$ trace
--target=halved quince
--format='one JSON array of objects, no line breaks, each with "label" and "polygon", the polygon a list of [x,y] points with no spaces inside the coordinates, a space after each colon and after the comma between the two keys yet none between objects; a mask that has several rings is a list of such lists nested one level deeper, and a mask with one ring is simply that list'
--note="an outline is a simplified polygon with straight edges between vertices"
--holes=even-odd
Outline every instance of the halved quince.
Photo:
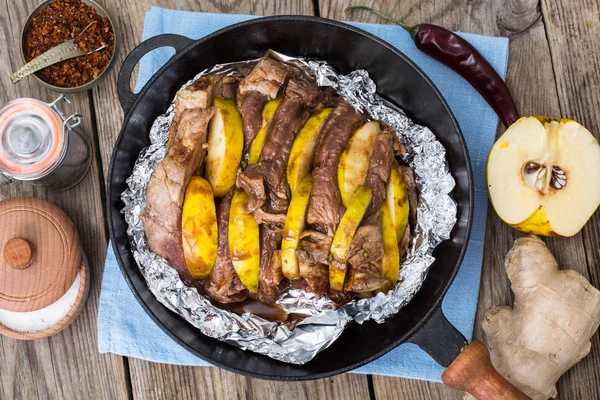
[{"label": "halved quince", "polygon": [[386,292],[394,286],[398,279],[400,264],[400,259],[398,241],[390,210],[387,205],[381,205],[381,219],[384,248],[383,265],[383,277],[387,282],[381,291]]},{"label": "halved quince", "polygon": [[408,222],[410,209],[407,190],[408,190],[407,185],[405,181],[400,167],[396,161],[394,161],[391,169],[386,188],[386,201],[395,230],[396,236],[398,242],[402,239]]},{"label": "halved quince", "polygon": [[591,133],[577,122],[566,119],[554,119],[547,117],[523,117],[510,126],[494,145],[490,151],[487,167],[487,182],[491,203],[502,220],[519,230],[539,235],[554,236],[572,236],[579,232],[600,204],[600,145]]},{"label": "halved quince", "polygon": [[282,99],[282,96],[280,96],[270,101],[264,106],[262,113],[262,127],[257,134],[250,147],[248,163],[250,164],[254,164],[258,162],[267,134],[270,123]]},{"label": "halved quince", "polygon": [[282,264],[282,271],[284,276],[289,279],[295,279],[300,278],[299,267],[295,252],[299,242],[300,234],[304,231],[306,224],[306,214],[312,186],[312,179],[311,175],[307,175],[292,193],[284,227],[281,250]]},{"label": "halved quince", "polygon": [[330,251],[332,258],[332,262],[329,268],[329,279],[331,288],[342,292],[347,270],[346,265],[346,256],[349,250],[356,231],[361,222],[371,200],[372,196],[371,187],[364,185],[357,189],[335,232],[331,246]]},{"label": "halved quince", "polygon": [[194,176],[187,187],[182,212],[182,236],[185,259],[189,272],[194,279],[204,279],[209,275],[216,262],[218,241],[218,232],[216,212],[212,188],[209,182],[198,176]]},{"label": "halved quince", "polygon": [[229,223],[229,248],[234,268],[242,283],[251,293],[258,293],[260,261],[260,235],[259,226],[254,218],[253,214],[245,214],[242,210],[247,206],[249,198],[247,194],[241,190],[236,192],[231,201]]},{"label": "halved quince", "polygon": [[368,169],[375,140],[380,131],[380,126],[378,121],[371,121],[359,128],[352,136],[346,148],[342,154],[338,166],[338,185],[341,195],[343,203],[347,208],[353,195],[359,186],[364,184]]},{"label": "halved quince", "polygon": [[312,116],[307,121],[296,137],[291,150],[287,168],[287,179],[291,190],[293,191],[304,177],[309,174],[312,169],[312,160],[314,151],[318,137],[325,122],[332,110],[331,108],[323,108]]},{"label": "halved quince", "polygon": [[205,176],[212,186],[215,197],[222,197],[229,191],[236,181],[237,171],[242,155],[244,139],[241,116],[233,101],[229,100],[214,99],[215,113],[209,124],[208,137],[208,152],[206,158]]}]

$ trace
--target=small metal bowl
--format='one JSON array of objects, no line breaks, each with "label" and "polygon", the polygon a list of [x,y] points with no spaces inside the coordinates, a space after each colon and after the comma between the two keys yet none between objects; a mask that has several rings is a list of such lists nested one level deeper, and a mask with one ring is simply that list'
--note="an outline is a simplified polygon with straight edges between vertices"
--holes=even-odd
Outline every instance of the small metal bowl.
[{"label": "small metal bowl", "polygon": [[[105,8],[101,6],[93,0],[81,0],[83,3],[93,7],[99,15],[108,19],[113,30],[114,38],[114,50],[110,61],[106,68],[102,71],[98,77],[83,85],[75,87],[61,87],[52,85],[39,78],[35,73],[31,75],[44,86],[54,91],[65,93],[73,93],[85,91],[91,89],[97,85],[107,76],[114,66],[117,59],[120,47],[120,33],[113,17],[107,12]],[[38,15],[45,7],[57,0],[46,0],[36,7],[29,15],[21,31],[21,57],[24,65],[26,62],[24,52],[25,46],[26,34],[34,16]]]}]

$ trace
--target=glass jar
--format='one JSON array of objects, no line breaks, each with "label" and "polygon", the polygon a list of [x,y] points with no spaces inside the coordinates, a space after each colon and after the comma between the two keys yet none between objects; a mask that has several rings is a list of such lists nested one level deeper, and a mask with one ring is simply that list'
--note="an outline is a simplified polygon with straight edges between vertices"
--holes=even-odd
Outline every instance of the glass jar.
[{"label": "glass jar", "polygon": [[42,186],[55,191],[66,190],[78,184],[85,176],[91,164],[91,146],[86,136],[77,129],[84,116],[75,113],[66,118],[58,105],[63,101],[69,102],[68,95],[62,95],[53,102],[48,104],[36,99],[22,98],[9,102],[0,112],[0,184],[8,184],[15,180],[25,181],[33,185]]}]

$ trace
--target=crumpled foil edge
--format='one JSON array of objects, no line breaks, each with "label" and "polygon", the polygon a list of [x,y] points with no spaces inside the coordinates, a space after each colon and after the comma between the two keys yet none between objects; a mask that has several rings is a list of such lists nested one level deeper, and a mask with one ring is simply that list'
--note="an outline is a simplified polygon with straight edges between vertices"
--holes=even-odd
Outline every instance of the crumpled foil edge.
[{"label": "crumpled foil edge", "polygon": [[[304,364],[335,341],[351,321],[362,323],[371,319],[382,324],[386,318],[395,314],[412,299],[421,286],[434,259],[432,252],[436,245],[449,237],[456,220],[456,204],[450,195],[455,185],[445,158],[445,149],[428,128],[414,123],[402,111],[392,107],[376,94],[376,86],[365,70],[356,70],[347,75],[340,75],[326,62],[313,59],[300,59],[273,52],[276,57],[308,67],[314,74],[320,86],[330,86],[357,109],[392,126],[407,149],[406,163],[414,170],[419,193],[416,234],[401,266],[398,284],[387,293],[380,293],[372,298],[353,301],[336,310],[333,301],[299,289],[285,289],[277,303],[288,312],[304,316],[292,331],[283,322],[271,322],[250,313],[239,314],[216,307],[195,289],[184,285],[175,270],[162,259],[149,250],[140,216],[145,211],[145,196],[148,183],[158,163],[164,158],[170,125],[174,114],[173,104],[166,112],[155,120],[150,132],[151,145],[142,150],[127,183],[129,188],[121,194],[125,206],[122,211],[128,224],[128,233],[133,254],[151,292],[161,303],[197,328],[204,334],[244,349],[256,352],[287,363]],[[181,88],[187,87],[201,76],[211,73],[234,74],[229,64],[222,64],[201,72]]]}]

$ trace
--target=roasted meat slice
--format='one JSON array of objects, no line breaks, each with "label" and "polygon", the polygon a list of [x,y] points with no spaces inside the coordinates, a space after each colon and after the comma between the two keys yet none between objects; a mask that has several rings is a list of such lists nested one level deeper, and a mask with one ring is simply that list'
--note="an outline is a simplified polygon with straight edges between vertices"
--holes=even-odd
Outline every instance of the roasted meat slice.
[{"label": "roasted meat slice", "polygon": [[285,82],[288,71],[288,66],[271,58],[262,58],[253,69],[241,82],[238,90],[237,101],[242,117],[242,121],[245,139],[245,147],[247,150],[258,132],[262,127],[262,112],[265,104],[276,97],[281,87]]},{"label": "roasted meat slice", "polygon": [[177,122],[176,129],[171,131],[166,156],[158,165],[150,180],[146,195],[146,209],[141,218],[144,224],[144,228],[150,249],[156,254],[166,259],[169,264],[177,270],[183,280],[189,283],[191,279],[185,260],[182,242],[181,212],[186,188],[193,173],[197,171],[203,160],[205,151],[201,145],[206,142],[208,123],[213,114],[213,107],[203,109],[188,109],[181,112]]},{"label": "roasted meat slice", "polygon": [[286,219],[286,214],[279,214],[269,213],[259,208],[259,209],[254,212],[254,217],[257,223],[262,225],[263,224],[269,225],[272,228],[276,228],[282,230],[284,226]]},{"label": "roasted meat slice", "polygon": [[272,230],[263,224],[261,227],[261,255],[259,279],[259,291],[258,296],[260,301],[267,304],[274,304],[279,297],[279,284],[283,279],[280,249],[282,239],[280,230]]},{"label": "roasted meat slice", "polygon": [[418,203],[417,194],[417,190],[414,171],[410,168],[401,164],[400,168],[404,181],[406,184],[406,190],[408,195],[409,205],[409,220],[412,225],[416,225],[417,221],[417,209]]},{"label": "roasted meat slice", "polygon": [[381,225],[381,220],[378,213],[372,216],[360,227],[357,230],[347,255],[348,266],[348,270],[344,286],[344,290],[348,292],[361,293],[374,291],[380,289],[386,284],[386,280],[382,277],[383,271],[383,264],[384,246]]},{"label": "roasted meat slice", "polygon": [[318,140],[313,160],[313,187],[307,214],[307,222],[322,232],[333,236],[341,218],[345,210],[341,198],[337,182],[337,169],[340,157],[351,136],[362,123],[363,119],[361,115],[357,113],[349,103],[342,101],[335,108],[324,125]]},{"label": "roasted meat slice", "polygon": [[[171,126],[171,132],[176,128],[176,123],[179,119],[185,110],[194,109],[206,109],[212,106],[212,102],[216,92],[220,92],[223,85],[223,75],[207,75],[200,78],[192,85],[186,89],[179,90],[176,94],[174,104],[175,114],[173,122]],[[171,133],[169,139],[171,139]]]},{"label": "roasted meat slice", "polygon": [[238,177],[238,185],[251,197],[247,212],[254,212],[268,200],[267,212],[275,213],[285,213],[289,204],[290,191],[286,178],[286,172],[287,164],[295,136],[304,124],[314,109],[319,103],[319,91],[314,80],[303,71],[295,69],[290,72],[290,77],[285,95],[273,117],[257,164],[250,165]]},{"label": "roasted meat slice", "polygon": [[299,262],[299,266],[300,274],[304,279],[306,289],[307,289],[319,295],[322,295],[326,293],[329,285],[329,272],[328,265],[322,264],[308,264],[303,262]]},{"label": "roasted meat slice", "polygon": [[221,303],[230,303],[239,302],[245,300],[247,296],[245,288],[235,271],[232,261],[229,249],[229,239],[228,228],[231,202],[234,192],[233,188],[221,201],[217,210],[218,232],[218,247],[216,263],[209,277],[205,283],[205,288],[208,294],[215,300]]},{"label": "roasted meat slice", "polygon": [[372,199],[365,217],[379,212],[381,206],[385,200],[386,192],[386,184],[388,180],[394,156],[394,143],[399,142],[395,133],[389,125],[384,125],[382,130],[375,139],[366,177],[365,182],[372,189]]},{"label": "roasted meat slice", "polygon": [[330,249],[332,240],[332,236],[313,230],[305,230],[300,237],[300,241],[295,253],[299,264],[300,277],[305,281],[307,287],[312,291],[320,295],[324,294],[327,290],[329,285],[329,275]]},{"label": "roasted meat slice", "polygon": [[300,241],[296,252],[296,256],[299,262],[303,262],[308,265],[315,264],[323,264],[328,265],[330,262],[330,249],[333,237],[313,230],[305,230],[300,236]]}]

